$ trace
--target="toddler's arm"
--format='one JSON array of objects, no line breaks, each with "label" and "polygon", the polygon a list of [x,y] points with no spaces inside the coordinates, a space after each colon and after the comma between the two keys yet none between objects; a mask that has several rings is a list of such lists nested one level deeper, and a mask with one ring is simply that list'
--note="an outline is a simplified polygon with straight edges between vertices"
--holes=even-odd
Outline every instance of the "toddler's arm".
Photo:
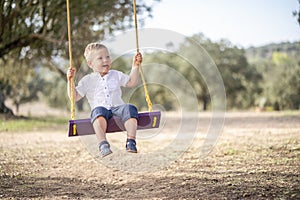
[{"label": "toddler's arm", "polygon": [[[73,81],[72,79],[75,77],[76,73],[76,69],[72,67],[70,67],[67,72],[67,86],[68,96],[71,100],[71,89],[72,91],[71,85],[71,81]],[[75,89],[75,95],[74,93],[75,99],[75,101],[77,101],[81,99],[82,98]]]},{"label": "toddler's arm", "polygon": [[133,87],[137,85],[138,84],[139,76],[139,69],[140,65],[142,62],[142,57],[141,53],[138,52],[134,57],[133,60],[131,73],[130,74],[130,78],[126,85],[126,87]]}]

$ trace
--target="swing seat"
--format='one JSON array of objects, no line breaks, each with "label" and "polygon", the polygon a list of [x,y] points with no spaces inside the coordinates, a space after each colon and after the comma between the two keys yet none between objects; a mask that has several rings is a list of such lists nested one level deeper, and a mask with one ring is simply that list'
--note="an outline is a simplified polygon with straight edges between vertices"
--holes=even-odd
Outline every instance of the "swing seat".
[{"label": "swing seat", "polygon": [[[93,126],[90,121],[90,119],[79,119],[75,120],[69,120],[68,135],[70,137],[75,136],[79,136],[90,135],[95,134],[93,127]],[[161,113],[160,111],[154,111],[152,112],[145,112],[139,113],[138,125],[137,129],[139,130],[155,128],[158,128],[160,123]],[[125,131],[125,128],[122,122],[120,117],[114,116],[108,121],[106,133]]]}]

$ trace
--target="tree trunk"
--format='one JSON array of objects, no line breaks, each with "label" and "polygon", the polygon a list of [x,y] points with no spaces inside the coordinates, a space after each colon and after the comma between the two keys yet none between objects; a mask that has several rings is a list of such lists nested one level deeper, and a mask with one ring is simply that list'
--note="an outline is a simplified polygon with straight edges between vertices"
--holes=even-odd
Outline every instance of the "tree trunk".
[{"label": "tree trunk", "polygon": [[0,89],[0,114],[14,115],[13,111],[5,105],[5,99],[4,95]]},{"label": "tree trunk", "polygon": [[203,102],[203,111],[206,111],[207,109],[208,100],[207,100],[206,96],[203,96],[202,100]]},{"label": "tree trunk", "polygon": [[210,96],[208,95],[202,94],[204,95],[199,96],[198,98],[199,102],[202,101],[202,107],[203,111],[207,111],[209,103],[210,103]]}]

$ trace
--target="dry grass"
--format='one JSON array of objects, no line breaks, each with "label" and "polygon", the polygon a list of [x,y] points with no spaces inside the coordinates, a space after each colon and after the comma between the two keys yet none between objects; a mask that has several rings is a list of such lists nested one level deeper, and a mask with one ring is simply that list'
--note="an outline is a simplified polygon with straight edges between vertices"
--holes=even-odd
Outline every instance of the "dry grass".
[{"label": "dry grass", "polygon": [[[21,132],[0,132],[0,172],[1,182],[0,197],[4,199],[30,199],[34,198],[39,199],[300,199],[300,175],[299,171],[300,161],[300,117],[296,114],[274,113],[227,113],[225,125],[217,143],[207,156],[199,158],[210,122],[210,115],[206,113],[200,115],[200,124],[191,141],[182,137],[173,145],[174,135],[178,130],[178,118],[166,115],[166,124],[159,134],[154,135],[149,139],[139,139],[138,144],[140,154],[128,154],[123,151],[125,134],[112,134],[109,139],[114,146],[114,154],[110,157],[103,160],[95,159],[95,147],[88,145],[93,143],[93,139],[68,138],[66,132],[66,126],[61,126],[51,129],[41,131]],[[191,134],[194,124],[194,120],[188,120],[183,123],[190,126],[191,130],[186,130],[187,135]],[[189,147],[186,149],[177,148],[181,142]],[[141,166],[147,169],[143,171]]]}]

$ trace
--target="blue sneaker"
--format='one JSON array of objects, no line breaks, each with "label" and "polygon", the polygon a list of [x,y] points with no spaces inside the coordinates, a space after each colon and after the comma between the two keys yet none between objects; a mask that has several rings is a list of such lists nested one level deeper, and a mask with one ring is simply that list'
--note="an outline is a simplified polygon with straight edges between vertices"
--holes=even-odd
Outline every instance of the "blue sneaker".
[{"label": "blue sneaker", "polygon": [[127,139],[126,144],[126,148],[127,152],[136,153],[137,153],[136,142],[134,139]]},{"label": "blue sneaker", "polygon": [[102,141],[99,145],[100,156],[103,158],[104,157],[112,153],[111,149],[110,151],[110,146],[108,142],[106,141]]}]

